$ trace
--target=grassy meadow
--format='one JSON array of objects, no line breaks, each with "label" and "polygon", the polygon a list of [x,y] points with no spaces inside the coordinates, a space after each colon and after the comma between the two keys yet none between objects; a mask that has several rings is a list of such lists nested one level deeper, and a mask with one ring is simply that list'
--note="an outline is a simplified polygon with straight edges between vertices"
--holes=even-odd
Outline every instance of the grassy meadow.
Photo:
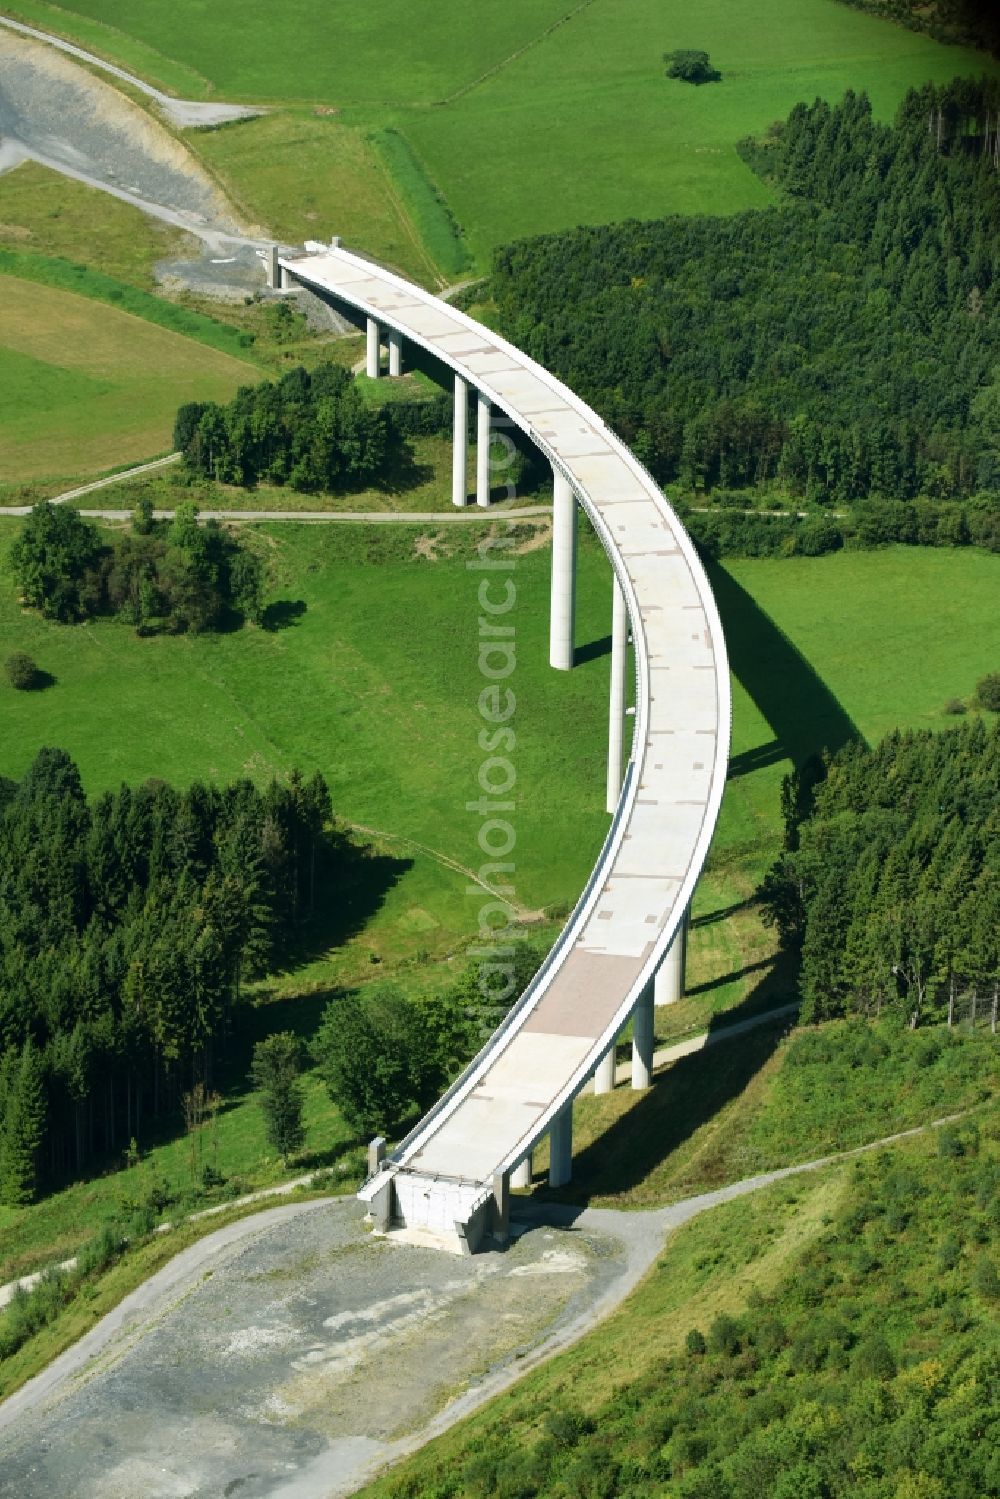
[{"label": "grassy meadow", "polygon": [[[42,744],[61,744],[78,760],[89,792],[158,775],[182,785],[196,775],[215,780],[321,769],[329,779],[338,816],[382,835],[391,878],[346,953],[327,958],[320,950],[288,986],[359,974],[371,953],[388,962],[454,951],[473,924],[462,868],[478,866],[475,820],[464,807],[476,794],[479,675],[475,575],[465,568],[481,526],[271,526],[255,527],[256,544],[268,560],[275,627],[219,636],[141,639],[114,621],[62,627],[19,610],[8,570],[0,574],[0,654],[23,648],[57,681],[44,693],[7,695],[0,725],[0,772],[17,777]],[[691,944],[691,995],[680,1013],[662,1014],[664,1034],[702,1022],[716,1010],[752,1002],[763,983],[770,998],[786,997],[771,964],[772,944],[748,901],[777,848],[779,782],[792,760],[858,733],[874,740],[895,725],[943,725],[946,699],[971,695],[976,679],[995,667],[1000,643],[995,608],[999,561],[980,551],[901,549],[810,559],[732,561],[712,572],[733,657],[735,713],[730,780],[708,873],[697,894]],[[577,897],[602,839],[610,569],[595,541],[580,548],[579,666],[569,675],[547,667],[548,565],[545,530],[524,525],[517,532],[517,900],[528,911],[563,912]]]},{"label": "grassy meadow", "polygon": [[25,161],[15,169],[0,175],[0,248],[79,262],[83,257],[110,277],[151,292],[155,286],[154,267],[156,262],[198,253],[198,242],[192,237],[145,214],[129,204],[31,161]]},{"label": "grassy meadow", "polygon": [[238,386],[258,379],[255,367],[123,312],[64,291],[5,276],[0,293],[0,398],[5,416],[0,455],[0,480],[17,482],[44,476],[89,475],[169,450],[177,405],[193,398],[227,400]]},{"label": "grassy meadow", "polygon": [[[154,0],[138,9],[122,0],[79,0],[60,8],[41,0],[18,0],[17,15],[75,39],[182,95],[256,100],[280,107],[269,118],[188,137],[252,218],[295,240],[333,233],[431,285],[454,276],[466,253],[484,270],[494,247],[522,236],[578,225],[679,212],[729,213],[768,202],[768,191],[735,154],[736,140],[763,131],[797,102],[866,88],[878,114],[889,117],[908,87],[998,67],[981,54],[940,44],[830,0],[710,0],[695,9],[675,0],[518,0],[500,10],[460,16],[441,0],[415,8],[397,0],[374,9],[352,0],[333,15],[307,0],[291,0],[278,27],[264,0],[248,0],[234,29],[224,12],[190,0]],[[664,77],[663,51],[685,47],[707,49],[723,81],[698,88]]]}]

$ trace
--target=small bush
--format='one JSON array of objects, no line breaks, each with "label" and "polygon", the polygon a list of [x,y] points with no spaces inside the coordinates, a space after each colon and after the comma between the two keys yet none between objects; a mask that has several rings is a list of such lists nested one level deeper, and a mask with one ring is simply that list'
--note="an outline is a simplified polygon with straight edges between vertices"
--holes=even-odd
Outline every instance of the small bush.
[{"label": "small bush", "polygon": [[707,1342],[708,1350],[713,1353],[722,1353],[730,1356],[738,1352],[740,1341],[740,1324],[727,1314],[720,1314],[715,1320],[710,1328]]},{"label": "small bush", "polygon": [[1000,713],[1000,672],[993,672],[979,680],[976,687],[976,702],[978,706],[992,712]]},{"label": "small bush", "polygon": [[32,690],[39,684],[41,675],[35,662],[30,656],[23,652],[14,652],[7,657],[5,663],[5,670],[10,685],[17,690]]},{"label": "small bush", "polygon": [[700,1330],[696,1328],[691,1328],[687,1334],[685,1342],[688,1353],[695,1356],[699,1356],[705,1354],[707,1347],[706,1341],[704,1336]]},{"label": "small bush", "polygon": [[712,66],[707,52],[690,49],[679,49],[662,55],[667,66],[666,73],[668,77],[698,85],[720,80],[721,74]]},{"label": "small bush", "polygon": [[860,1342],[855,1350],[852,1362],[853,1368],[860,1376],[884,1380],[892,1379],[896,1373],[896,1362],[885,1339],[879,1335],[871,1335]]},{"label": "small bush", "polygon": [[946,702],[944,706],[944,712],[949,715],[956,716],[965,714],[967,710],[966,705],[962,700],[956,697],[951,697]]},{"label": "small bush", "polygon": [[976,1261],[973,1271],[972,1280],[973,1288],[978,1295],[984,1299],[993,1302],[1000,1300],[1000,1276],[993,1261],[985,1256]]}]

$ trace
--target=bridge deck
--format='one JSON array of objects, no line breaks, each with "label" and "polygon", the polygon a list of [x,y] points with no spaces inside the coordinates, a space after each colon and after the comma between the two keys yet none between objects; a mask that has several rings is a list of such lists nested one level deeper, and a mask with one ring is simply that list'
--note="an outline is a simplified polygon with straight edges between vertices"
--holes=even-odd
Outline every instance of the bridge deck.
[{"label": "bridge deck", "polygon": [[600,418],[554,377],[493,332],[432,295],[343,250],[280,260],[298,281],[395,329],[448,364],[524,430],[567,478],[604,544],[625,595],[634,640],[637,695],[632,760],[609,836],[590,880],[549,959],[505,1024],[388,1161],[387,1170],[481,1187],[522,1159],[580,1088],[631,1013],[678,927],[706,854],[720,805],[728,757],[730,706],[728,670],[722,631],[710,586],[690,541],[656,484]]}]

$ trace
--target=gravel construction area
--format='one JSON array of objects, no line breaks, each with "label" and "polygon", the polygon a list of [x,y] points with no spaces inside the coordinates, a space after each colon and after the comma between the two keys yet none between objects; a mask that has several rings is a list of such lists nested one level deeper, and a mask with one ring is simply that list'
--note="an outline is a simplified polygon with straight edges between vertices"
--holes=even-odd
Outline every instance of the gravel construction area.
[{"label": "gravel construction area", "polygon": [[527,1356],[560,1327],[573,1323],[634,1270],[633,1256],[612,1225],[547,1224],[524,1228],[507,1248],[464,1258],[373,1237],[362,1227],[358,1203],[344,1199],[272,1210],[267,1226],[222,1247],[162,1296],[150,1296],[138,1320],[127,1321],[97,1356],[43,1399],[21,1403],[17,1395],[0,1410],[0,1494],[25,1499],[116,1499],[278,1495],[303,1499],[349,1492],[378,1464],[398,1451],[452,1399]]},{"label": "gravel construction area", "polygon": [[225,233],[239,230],[222,194],[179,142],[124,95],[58,51],[0,28],[0,140],[3,144],[2,160],[10,164],[27,155],[51,167],[137,203],[158,216],[197,233],[209,228]]}]

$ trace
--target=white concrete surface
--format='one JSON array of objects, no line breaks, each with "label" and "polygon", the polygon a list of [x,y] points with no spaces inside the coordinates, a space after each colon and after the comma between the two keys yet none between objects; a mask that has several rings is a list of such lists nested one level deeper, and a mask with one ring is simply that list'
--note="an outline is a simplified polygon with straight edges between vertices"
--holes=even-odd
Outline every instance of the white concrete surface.
[{"label": "white concrete surface", "polygon": [[513,1168],[510,1178],[511,1188],[530,1189],[532,1185],[533,1162],[531,1151],[525,1158]]},{"label": "white concrete surface", "polygon": [[403,343],[402,336],[397,330],[391,329],[388,331],[389,373],[390,377],[399,377],[402,373],[402,349]]},{"label": "white concrete surface", "polygon": [[557,670],[571,670],[574,662],[577,535],[577,504],[570,483],[560,471],[554,470],[553,526],[551,572],[550,629],[550,665]]},{"label": "white concrete surface", "polygon": [[366,373],[369,378],[375,379],[379,378],[381,359],[381,330],[376,320],[369,318],[366,325]]},{"label": "white concrete surface", "polygon": [[656,974],[654,990],[654,1000],[656,1007],[677,1002],[684,997],[689,907],[685,912],[680,926]]},{"label": "white concrete surface", "polygon": [[624,596],[617,578],[612,578],[612,621],[610,677],[608,757],[606,790],[607,795],[606,810],[613,814],[621,796],[628,628]]},{"label": "white concrete surface", "polygon": [[555,508],[566,512],[565,490],[581,505],[608,554],[624,596],[635,648],[636,698],[632,753],[611,830],[583,894],[539,974],[481,1053],[394,1152],[361,1196],[380,1191],[389,1173],[398,1183],[420,1181],[433,1198],[436,1181],[457,1181],[488,1190],[496,1173],[511,1170],[565,1112],[631,1015],[677,931],[706,856],[723,796],[731,717],[728,663],[715,600],[694,548],[656,483],[603,421],[562,383],[499,335],[404,279],[338,248],[321,253],[281,258],[291,275],[317,293],[394,328],[452,369],[463,408],[466,382],[523,430],[551,463],[557,476]]},{"label": "white concrete surface", "polygon": [[634,1090],[643,1090],[649,1087],[652,1079],[654,1048],[654,1017],[653,986],[651,981],[646,987],[633,1012],[633,1038],[631,1052],[631,1085]]},{"label": "white concrete surface", "polygon": [[594,1092],[596,1096],[612,1092],[615,1084],[615,1048],[613,1044],[598,1063],[594,1075]]},{"label": "white concrete surface", "polygon": [[476,482],[476,500],[480,507],[488,507],[490,503],[490,452],[491,430],[491,410],[489,401],[480,395],[477,400]]},{"label": "white concrete surface", "polygon": [[463,507],[467,504],[468,478],[468,385],[462,377],[456,374],[454,381],[453,458],[452,497],[455,507]]}]

